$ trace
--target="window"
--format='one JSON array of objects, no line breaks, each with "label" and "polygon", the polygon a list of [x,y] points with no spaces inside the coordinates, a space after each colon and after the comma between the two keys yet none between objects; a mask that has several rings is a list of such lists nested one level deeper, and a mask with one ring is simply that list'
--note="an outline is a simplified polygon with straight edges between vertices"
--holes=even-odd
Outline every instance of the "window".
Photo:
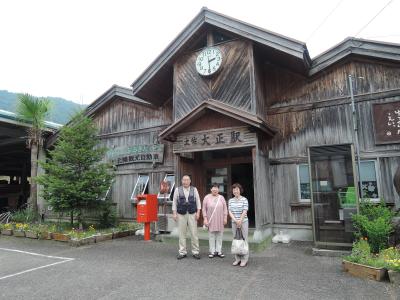
[{"label": "window", "polygon": [[298,175],[298,181],[299,201],[302,202],[310,202],[311,197],[310,192],[310,182],[308,164],[300,164],[297,169]]},{"label": "window", "polygon": [[[376,161],[372,160],[360,161],[360,173],[362,193],[362,198],[367,198],[374,202],[380,202],[379,192],[377,172]],[[308,164],[298,164],[299,194],[301,202],[310,201],[310,184],[308,168]],[[339,179],[335,180],[339,182]]]},{"label": "window", "polygon": [[145,175],[141,174],[143,175],[139,175],[137,180],[133,191],[130,199],[135,201],[137,200],[137,196],[140,195],[145,194],[149,179],[149,175]]},{"label": "window", "polygon": [[362,194],[362,198],[367,198],[372,200],[370,201],[374,201],[376,202],[380,201],[379,196],[378,184],[376,168],[376,161],[372,160],[367,160],[369,161],[361,161],[360,164],[360,174]]},{"label": "window", "polygon": [[157,197],[160,199],[164,199],[164,197],[170,200],[171,195],[173,192],[175,184],[175,175],[173,174],[166,174],[164,181],[167,181],[169,184],[169,190],[167,194],[160,194],[159,192]]}]

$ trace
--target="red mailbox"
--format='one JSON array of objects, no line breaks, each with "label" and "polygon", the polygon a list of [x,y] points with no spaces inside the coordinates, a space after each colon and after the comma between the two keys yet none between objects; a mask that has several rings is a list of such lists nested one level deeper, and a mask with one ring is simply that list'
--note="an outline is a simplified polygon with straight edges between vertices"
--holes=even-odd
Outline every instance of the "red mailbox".
[{"label": "red mailbox", "polygon": [[150,222],[154,222],[158,221],[158,202],[157,195],[153,194],[146,194],[142,195],[137,195],[137,222],[141,223],[145,223],[144,232],[144,240],[150,240]]}]

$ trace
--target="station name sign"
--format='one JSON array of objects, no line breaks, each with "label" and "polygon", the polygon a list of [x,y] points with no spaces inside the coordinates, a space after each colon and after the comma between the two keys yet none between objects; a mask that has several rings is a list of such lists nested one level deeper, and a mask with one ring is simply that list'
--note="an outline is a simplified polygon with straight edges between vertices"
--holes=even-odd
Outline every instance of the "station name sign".
[{"label": "station name sign", "polygon": [[182,133],[178,135],[176,141],[173,146],[174,153],[181,152],[202,151],[212,149],[221,149],[254,145],[256,140],[256,136],[255,132],[251,132],[247,127],[234,127],[228,128],[215,129],[207,131],[202,131],[186,133]]},{"label": "station name sign", "polygon": [[374,127],[375,141],[376,144],[381,144],[400,143],[400,100],[395,102],[385,103],[377,103],[372,105]]},{"label": "station name sign", "polygon": [[118,147],[110,150],[106,152],[106,158],[114,164],[117,165],[133,163],[151,162],[159,163],[163,163],[164,151],[164,144],[153,144],[151,145],[138,145],[122,147]]}]

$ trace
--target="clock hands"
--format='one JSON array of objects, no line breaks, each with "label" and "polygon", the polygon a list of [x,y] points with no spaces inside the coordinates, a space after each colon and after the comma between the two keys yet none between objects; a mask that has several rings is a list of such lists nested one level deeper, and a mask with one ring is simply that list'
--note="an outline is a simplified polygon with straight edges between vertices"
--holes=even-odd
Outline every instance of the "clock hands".
[{"label": "clock hands", "polygon": [[211,73],[211,69],[210,62],[211,62],[217,58],[215,57],[211,59],[208,58],[208,64],[209,68],[208,72]]}]

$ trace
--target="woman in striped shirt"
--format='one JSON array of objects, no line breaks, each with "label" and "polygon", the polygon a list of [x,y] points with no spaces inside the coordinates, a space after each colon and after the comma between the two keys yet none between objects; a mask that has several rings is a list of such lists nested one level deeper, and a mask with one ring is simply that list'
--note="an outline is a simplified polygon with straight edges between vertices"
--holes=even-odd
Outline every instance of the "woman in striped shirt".
[{"label": "woman in striped shirt", "polygon": [[[248,238],[248,220],[247,216],[248,206],[248,200],[244,197],[240,195],[243,193],[243,187],[238,183],[232,184],[232,190],[234,197],[229,200],[228,206],[229,214],[231,218],[232,222],[232,231],[234,236],[237,228],[241,228],[243,236],[247,242]],[[235,255],[235,260],[233,263],[234,266],[241,265],[239,266],[244,267],[247,265],[249,254],[243,256]]]}]

